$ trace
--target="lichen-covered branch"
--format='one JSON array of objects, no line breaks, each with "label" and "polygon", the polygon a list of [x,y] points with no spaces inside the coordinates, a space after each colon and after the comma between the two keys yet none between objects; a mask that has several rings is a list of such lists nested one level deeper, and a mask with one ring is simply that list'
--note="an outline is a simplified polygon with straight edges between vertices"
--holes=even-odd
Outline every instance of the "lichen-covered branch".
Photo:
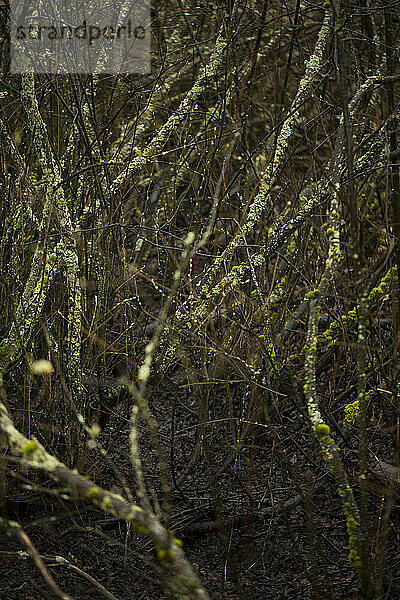
[{"label": "lichen-covered branch", "polygon": [[76,471],[70,470],[54,456],[48,454],[38,440],[28,439],[17,430],[9,416],[6,407],[0,401],[0,432],[3,448],[9,448],[13,454],[22,458],[27,467],[39,470],[52,477],[68,488],[75,499],[94,503],[107,513],[112,514],[128,523],[138,532],[149,536],[153,541],[157,549],[157,556],[160,563],[167,571],[172,570],[173,576],[169,578],[169,586],[178,598],[186,597],[191,600],[207,600],[208,596],[192,567],[187,560],[182,549],[182,542],[176,538],[162,526],[158,518],[151,512],[129,503],[120,496],[102,488]]},{"label": "lichen-covered branch", "polygon": [[[116,179],[111,186],[108,195],[113,196],[130,176],[141,168],[158,153],[165,144],[173,132],[182,122],[188,113],[193,107],[197,99],[204,90],[207,83],[217,74],[218,70],[221,65],[227,48],[229,43],[221,31],[216,41],[214,51],[210,57],[208,65],[204,66],[197,80],[176,111],[172,114],[164,125],[159,130],[151,142],[143,149],[139,155],[132,159],[121,174]],[[232,11],[232,15],[237,10],[235,6]]]},{"label": "lichen-covered branch", "polygon": [[[82,390],[80,382],[81,314],[81,288],[79,284],[79,264],[76,243],[73,235],[73,226],[67,201],[64,193],[62,176],[50,145],[45,124],[41,116],[35,90],[34,76],[30,74],[22,76],[22,91],[24,106],[28,116],[28,120],[43,173],[43,177],[46,182],[46,196],[44,217],[50,221],[53,208],[56,214],[63,235],[62,240],[57,247],[60,262],[62,262],[66,270],[66,274],[68,290],[68,317],[70,345],[68,351],[68,365],[70,385],[79,403]],[[39,263],[41,256],[35,258],[29,281],[29,287],[36,282],[35,289],[40,284],[41,300],[36,307],[35,314],[36,320],[40,312],[36,311],[43,306],[49,287],[49,279],[44,272],[41,281],[37,279],[37,272],[40,267]],[[32,328],[34,323],[31,319],[28,327]],[[25,290],[23,295],[31,296]],[[20,328],[22,323],[17,324]]]}]

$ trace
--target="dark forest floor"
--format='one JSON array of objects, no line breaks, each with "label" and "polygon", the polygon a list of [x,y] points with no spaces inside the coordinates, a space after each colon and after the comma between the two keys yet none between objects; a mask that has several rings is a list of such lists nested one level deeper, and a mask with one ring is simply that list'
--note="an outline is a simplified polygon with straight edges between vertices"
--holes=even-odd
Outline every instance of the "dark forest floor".
[{"label": "dark forest floor", "polygon": [[[263,425],[250,426],[239,456],[235,456],[231,424],[223,416],[227,413],[225,388],[216,384],[209,398],[210,420],[205,437],[208,458],[205,462],[201,450],[191,467],[191,459],[196,443],[196,397],[172,375],[160,380],[149,396],[149,403],[159,426],[159,434],[173,478],[171,528],[183,541],[187,556],[197,569],[212,599],[318,598],[347,599],[358,598],[357,576],[347,563],[348,544],[345,522],[334,483],[304,417],[289,396],[270,411],[270,428]],[[167,597],[157,581],[157,563],[151,542],[138,536],[123,523],[93,507],[43,496],[38,500],[11,506],[9,518],[18,518],[41,554],[47,556],[60,555],[94,578],[120,600],[154,599]],[[87,472],[102,486],[121,492],[115,473],[115,467],[133,492],[136,480],[129,459],[129,403],[126,399],[116,410],[100,435],[100,441],[107,450],[107,459],[100,459],[97,450],[87,451]],[[39,573],[30,560],[0,562],[0,600],[46,600],[53,597]],[[82,575],[64,565],[48,566],[61,589],[75,598],[105,598]],[[394,522],[389,536],[385,582],[385,598],[400,598],[398,542],[398,524]],[[144,425],[140,424],[141,456],[148,483],[158,493],[160,488],[157,461]],[[376,531],[376,520],[380,515],[380,498],[371,497],[371,531]],[[223,523],[219,522],[210,492],[210,480],[217,488]],[[2,551],[22,550],[15,541],[1,535]],[[280,449],[276,445],[270,432],[273,428],[280,441]],[[352,470],[352,458],[349,452],[346,465]]]}]

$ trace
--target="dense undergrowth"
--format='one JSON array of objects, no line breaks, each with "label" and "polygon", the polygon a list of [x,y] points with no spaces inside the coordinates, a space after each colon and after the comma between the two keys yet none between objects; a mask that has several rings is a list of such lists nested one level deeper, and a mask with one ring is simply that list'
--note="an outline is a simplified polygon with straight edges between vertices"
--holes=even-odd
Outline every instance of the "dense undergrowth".
[{"label": "dense undergrowth", "polygon": [[[399,456],[399,360],[400,296],[397,273],[400,260],[399,103],[399,13],[391,2],[261,2],[170,1],[153,7],[152,73],[148,75],[3,75],[1,114],[1,338],[2,526],[36,562],[53,596],[65,598],[23,527],[40,498],[45,515],[54,514],[50,498],[81,509],[92,503],[125,522],[154,546],[154,560],[142,564],[147,574],[154,568],[160,592],[182,598],[214,598],[212,587],[186,554],[170,520],[178,501],[194,508],[184,489],[185,475],[198,472],[211,509],[208,528],[219,532],[234,597],[254,597],[250,587],[243,596],[240,557],[229,555],[230,535],[246,521],[267,514],[256,498],[268,496],[284,514],[290,498],[304,507],[309,551],[299,551],[293,534],[287,552],[297,552],[312,597],[346,597],[345,592],[318,580],[314,551],[319,535],[310,492],[322,477],[332,479],[338,502],[335,507],[342,533],[340,552],[348,561],[362,598],[390,598],[394,566],[390,558],[400,539],[396,510]],[[289,485],[284,503],[271,486],[271,465],[263,463],[266,447],[285,472]],[[114,464],[108,444],[122,444],[125,439],[125,463],[134,474],[134,483]],[[222,472],[240,483],[230,496],[220,477]],[[186,457],[179,460],[171,449],[177,438]],[[113,475],[101,479],[101,462],[109,466]],[[169,430],[155,417],[161,405]],[[307,439],[289,428],[298,420]],[[3,558],[13,558],[6,547]]]}]

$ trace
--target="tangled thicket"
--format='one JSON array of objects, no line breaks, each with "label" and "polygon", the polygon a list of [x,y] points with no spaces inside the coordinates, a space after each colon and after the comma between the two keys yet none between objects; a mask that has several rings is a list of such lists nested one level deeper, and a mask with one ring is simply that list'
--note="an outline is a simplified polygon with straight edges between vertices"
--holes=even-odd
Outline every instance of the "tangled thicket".
[{"label": "tangled thicket", "polygon": [[[282,442],[271,421],[290,397],[320,447],[309,467],[323,457],[335,482],[347,528],[349,562],[356,572],[363,598],[383,598],[385,553],[396,492],[394,480],[385,478],[379,492],[385,500],[382,518],[371,533],[371,472],[386,464],[395,473],[398,459],[400,294],[397,276],[400,260],[399,100],[399,14],[395,4],[375,2],[265,2],[173,1],[154,6],[152,74],[144,76],[3,75],[1,118],[1,326],[0,363],[2,378],[0,421],[3,450],[3,502],[16,497],[16,479],[36,470],[43,490],[94,503],[152,539],[157,553],[161,583],[179,598],[208,598],[206,589],[169,526],[173,503],[171,469],[147,400],[160,377],[180,373],[194,391],[197,438],[188,461],[210,464],[222,434],[210,422],[229,420],[227,463],[240,461],[244,446],[261,428],[285,454]],[[87,478],[87,452],[95,450],[106,458],[98,437],[125,393],[130,402],[130,455],[136,479],[135,497],[113,493]],[[158,465],[159,482],[149,486],[140,456],[139,418],[145,422]],[[41,563],[20,524],[3,511],[2,524]],[[224,521],[217,477],[207,479],[218,522]],[[226,404],[217,408],[213,402],[224,389]],[[53,592],[64,597],[50,577]],[[259,463],[254,468],[265,486]]]}]

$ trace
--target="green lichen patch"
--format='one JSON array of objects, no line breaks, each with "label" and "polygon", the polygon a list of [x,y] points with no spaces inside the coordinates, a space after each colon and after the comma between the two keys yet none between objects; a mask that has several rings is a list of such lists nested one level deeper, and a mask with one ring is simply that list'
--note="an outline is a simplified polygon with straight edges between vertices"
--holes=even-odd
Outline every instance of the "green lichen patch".
[{"label": "green lichen patch", "polygon": [[30,458],[33,454],[38,448],[37,443],[33,440],[28,440],[23,449],[23,453],[26,458]]},{"label": "green lichen patch", "polygon": [[103,500],[102,501],[101,506],[104,510],[109,511],[113,509],[113,504],[111,498],[108,496],[104,496]]},{"label": "green lichen patch", "polygon": [[323,423],[321,423],[316,426],[315,430],[318,435],[325,436],[329,434],[330,432],[330,428],[327,424]]},{"label": "green lichen patch", "polygon": [[90,487],[86,493],[86,497],[91,500],[97,499],[99,495],[99,491],[98,488],[94,487]]},{"label": "green lichen patch", "polygon": [[345,414],[344,419],[344,425],[347,427],[353,427],[357,418],[358,418],[359,412],[359,401],[357,400],[353,402],[346,405],[344,410]]}]

